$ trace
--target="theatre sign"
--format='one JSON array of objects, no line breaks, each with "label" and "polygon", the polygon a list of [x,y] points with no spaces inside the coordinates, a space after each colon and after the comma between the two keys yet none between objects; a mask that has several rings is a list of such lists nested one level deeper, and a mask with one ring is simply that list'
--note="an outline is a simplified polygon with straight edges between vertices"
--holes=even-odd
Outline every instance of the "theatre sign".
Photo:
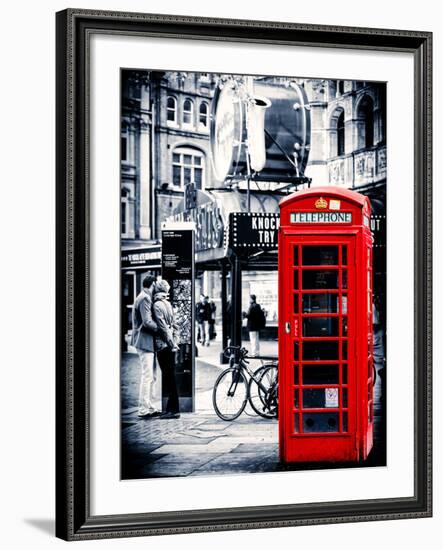
[{"label": "theatre sign", "polygon": [[224,224],[220,208],[214,200],[200,205],[196,208],[191,209],[183,212],[177,213],[171,217],[171,221],[178,222],[194,222],[196,230],[195,235],[195,251],[198,252],[220,248],[223,246],[223,234]]},{"label": "theatre sign", "polygon": [[279,214],[274,213],[242,212],[235,212],[230,214],[229,219],[229,223],[230,245],[233,250],[270,249],[275,249],[278,245],[278,231],[280,223]]}]

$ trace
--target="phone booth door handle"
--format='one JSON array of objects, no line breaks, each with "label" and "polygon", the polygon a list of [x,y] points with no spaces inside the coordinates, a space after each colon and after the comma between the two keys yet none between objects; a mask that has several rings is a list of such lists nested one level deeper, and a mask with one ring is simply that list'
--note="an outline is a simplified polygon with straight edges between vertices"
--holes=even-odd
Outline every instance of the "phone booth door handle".
[{"label": "phone booth door handle", "polygon": [[285,325],[285,330],[286,334],[290,334],[291,326],[290,327],[290,322],[286,322]]}]

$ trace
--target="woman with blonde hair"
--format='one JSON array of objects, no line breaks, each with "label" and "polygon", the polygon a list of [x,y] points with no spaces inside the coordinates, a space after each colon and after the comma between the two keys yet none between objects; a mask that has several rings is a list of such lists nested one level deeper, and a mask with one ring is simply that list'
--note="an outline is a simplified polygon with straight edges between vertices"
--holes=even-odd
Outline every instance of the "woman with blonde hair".
[{"label": "woman with blonde hair", "polygon": [[177,327],[175,323],[173,309],[168,299],[170,286],[166,280],[160,280],[155,283],[153,302],[153,314],[158,330],[156,334],[155,342],[156,356],[162,372],[162,380],[164,389],[164,393],[167,397],[166,412],[159,418],[166,419],[180,418],[179,403],[175,373],[175,354],[178,349],[176,342]]}]

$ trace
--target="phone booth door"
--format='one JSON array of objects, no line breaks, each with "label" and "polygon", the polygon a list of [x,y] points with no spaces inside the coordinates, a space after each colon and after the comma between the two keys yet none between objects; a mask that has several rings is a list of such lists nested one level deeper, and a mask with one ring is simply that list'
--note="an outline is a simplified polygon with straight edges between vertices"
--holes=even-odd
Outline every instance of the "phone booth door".
[{"label": "phone booth door", "polygon": [[281,399],[280,415],[284,415],[280,426],[283,443],[281,447],[282,461],[356,460],[356,377],[354,356],[355,308],[355,236],[345,236],[304,236],[285,234],[282,249],[284,267],[280,283],[282,320],[284,324],[282,328],[284,368]]}]

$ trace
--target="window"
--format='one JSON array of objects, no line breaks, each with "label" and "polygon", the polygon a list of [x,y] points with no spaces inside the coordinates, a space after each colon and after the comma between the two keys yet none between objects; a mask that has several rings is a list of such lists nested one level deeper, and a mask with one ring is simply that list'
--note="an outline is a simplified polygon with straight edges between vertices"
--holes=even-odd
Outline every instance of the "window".
[{"label": "window", "polygon": [[173,183],[175,186],[182,187],[186,184],[191,183],[195,183],[196,188],[203,189],[204,185],[204,155],[199,151],[189,148],[182,148],[174,150],[172,161],[173,176]]},{"label": "window", "polygon": [[122,162],[130,162],[131,158],[131,153],[129,149],[130,146],[129,131],[128,125],[124,122],[121,130],[121,134],[120,153]]},{"label": "window", "polygon": [[344,111],[342,111],[339,116],[337,122],[337,156],[341,156],[344,155],[345,151],[345,132],[344,115]]},{"label": "window", "polygon": [[374,144],[374,122],[373,101],[369,96],[365,96],[361,101],[358,108],[357,117],[359,121],[358,146],[359,149],[366,148],[366,149],[371,148]]},{"label": "window", "polygon": [[342,80],[338,80],[337,83],[337,95],[343,95],[344,93],[344,81]]},{"label": "window", "polygon": [[184,102],[183,107],[183,124],[188,125],[192,125],[193,121],[193,103],[190,99],[186,99]]},{"label": "window", "polygon": [[127,148],[128,141],[127,136],[126,134],[121,136],[121,161],[128,161]]},{"label": "window", "polygon": [[[332,112],[330,116],[329,148],[329,155],[330,159],[336,159],[336,157],[341,157],[345,155],[346,151],[346,140],[345,117],[345,112],[342,105],[337,105]],[[339,181],[343,179],[343,162],[331,164],[332,171],[330,173],[333,180]]]},{"label": "window", "polygon": [[171,124],[176,124],[177,122],[177,102],[175,98],[171,96],[170,95],[167,99],[167,122]]},{"label": "window", "polygon": [[[135,201],[130,189],[126,187],[122,187],[121,192],[121,236],[125,238],[135,238],[135,232],[134,223],[135,219],[134,214],[135,208]],[[132,185],[132,184],[128,182],[128,185]]]},{"label": "window", "polygon": [[129,232],[129,190],[125,188],[122,188],[121,193],[121,236],[127,236]]},{"label": "window", "polygon": [[206,128],[207,128],[208,124],[208,104],[206,103],[201,103],[199,111],[199,121],[200,125]]}]

